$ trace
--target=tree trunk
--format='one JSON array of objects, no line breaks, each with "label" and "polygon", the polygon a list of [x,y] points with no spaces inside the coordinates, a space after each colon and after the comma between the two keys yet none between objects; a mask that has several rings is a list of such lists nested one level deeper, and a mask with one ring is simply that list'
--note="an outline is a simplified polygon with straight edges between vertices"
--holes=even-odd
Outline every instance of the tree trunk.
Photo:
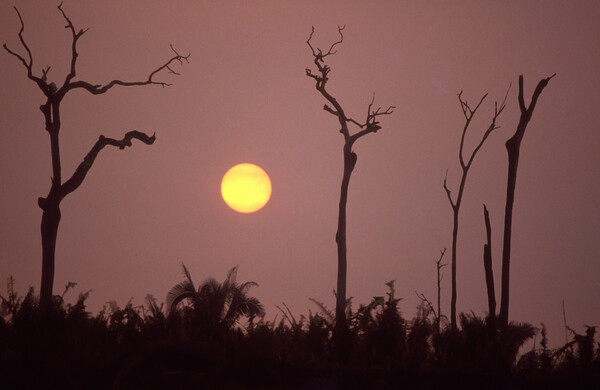
[{"label": "tree trunk", "polygon": [[509,162],[508,167],[507,190],[505,213],[503,246],[501,288],[501,302],[499,316],[499,326],[504,330],[508,325],[510,264],[512,227],[512,216],[516,183],[517,168],[519,159],[520,147],[526,128],[531,118],[538,99],[543,90],[554,75],[539,81],[533,94],[529,107],[526,107],[524,100],[523,76],[519,75],[519,92],[518,99],[521,116],[515,134],[506,142],[506,146]]},{"label": "tree trunk", "polygon": [[501,303],[499,315],[499,320],[501,328],[506,328],[508,324],[509,296],[510,262],[511,247],[512,227],[512,218],[516,181],[516,177],[519,158],[519,154],[520,140],[517,140],[513,137],[506,142],[506,147],[508,154],[508,174],[504,226],[503,248],[502,265],[501,288]]},{"label": "tree trunk", "polygon": [[61,123],[60,118],[60,98],[53,93],[49,93],[46,104],[41,109],[45,118],[46,129],[50,136],[51,155],[52,167],[52,184],[47,198],[38,198],[38,206],[43,210],[42,217],[41,228],[42,250],[42,270],[40,290],[40,309],[43,313],[48,311],[52,307],[53,291],[53,287],[55,268],[55,252],[58,228],[61,219],[60,204],[62,198],[60,194],[62,182],[61,164],[59,140],[59,135]]},{"label": "tree trunk", "polygon": [[55,266],[55,251],[58,228],[61,217],[60,209],[58,202],[46,202],[43,210],[41,226],[42,250],[42,269],[40,295],[40,308],[43,313],[51,307],[53,292],[53,286]]},{"label": "tree trunk", "polygon": [[457,293],[456,266],[456,259],[457,257],[456,252],[458,229],[458,209],[454,208],[453,211],[454,215],[453,230],[452,244],[451,263],[451,325],[453,329],[457,329],[456,310]]},{"label": "tree trunk", "polygon": [[338,270],[336,300],[336,328],[338,331],[345,332],[347,326],[345,313],[346,301],[347,249],[346,238],[346,211],[348,191],[350,178],[356,163],[357,158],[356,154],[351,151],[351,145],[345,144],[344,149],[344,170],[341,188],[339,205],[338,228],[336,235],[336,239],[338,256]]},{"label": "tree trunk", "polygon": [[496,316],[496,305],[494,281],[493,275],[492,260],[491,237],[491,226],[488,211],[484,203],[484,217],[486,229],[486,234],[487,242],[484,246],[484,253],[483,258],[488,300],[488,310],[489,326],[491,330],[495,330]]}]

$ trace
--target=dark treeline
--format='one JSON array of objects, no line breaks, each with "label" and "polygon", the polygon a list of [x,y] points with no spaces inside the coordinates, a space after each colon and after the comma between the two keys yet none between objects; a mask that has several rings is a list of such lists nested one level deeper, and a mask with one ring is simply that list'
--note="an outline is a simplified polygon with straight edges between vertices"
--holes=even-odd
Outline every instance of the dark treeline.
[{"label": "dark treeline", "polygon": [[[236,306],[234,295],[227,295],[231,285],[212,282],[216,289],[198,288],[197,296],[188,296],[168,312],[150,295],[144,305],[136,306],[130,301],[123,308],[110,301],[96,316],[86,310],[85,301],[90,293],[81,293],[75,303],[67,303],[63,297],[74,284],[67,285],[63,294],[54,296],[52,310],[39,311],[39,299],[32,288],[22,297],[14,289],[11,277],[6,295],[2,295],[0,326],[0,388],[114,389],[193,388],[229,389],[378,389],[397,388],[422,389],[445,388],[528,389],[532,388],[573,389],[600,384],[600,345],[595,339],[596,327],[587,327],[583,335],[570,330],[573,339],[560,348],[550,350],[543,323],[539,329],[529,324],[512,322],[506,331],[500,333],[489,326],[487,319],[471,314],[460,314],[458,330],[446,322],[436,331],[437,319],[431,305],[422,303],[413,319],[405,319],[401,314],[393,283],[388,283],[388,293],[354,309],[349,300],[346,312],[349,340],[339,352],[332,336],[335,325],[335,312],[314,299],[315,311],[297,317],[284,303],[274,320],[266,321],[262,311],[245,311]],[[520,347],[533,338],[533,348],[522,355],[518,354]],[[238,321],[225,321],[233,310]]]}]

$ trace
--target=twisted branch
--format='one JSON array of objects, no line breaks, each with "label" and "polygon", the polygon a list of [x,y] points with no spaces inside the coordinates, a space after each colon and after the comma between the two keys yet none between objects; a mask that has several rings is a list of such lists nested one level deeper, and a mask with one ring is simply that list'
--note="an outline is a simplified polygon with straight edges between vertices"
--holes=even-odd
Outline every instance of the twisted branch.
[{"label": "twisted branch", "polygon": [[71,177],[60,187],[60,197],[63,198],[70,193],[77,189],[83,181],[99,153],[105,146],[109,145],[117,147],[121,149],[132,146],[132,139],[137,139],[148,145],[152,145],[156,139],[155,134],[151,136],[136,130],[127,132],[121,140],[105,137],[101,135],[89,152],[84,158]]}]

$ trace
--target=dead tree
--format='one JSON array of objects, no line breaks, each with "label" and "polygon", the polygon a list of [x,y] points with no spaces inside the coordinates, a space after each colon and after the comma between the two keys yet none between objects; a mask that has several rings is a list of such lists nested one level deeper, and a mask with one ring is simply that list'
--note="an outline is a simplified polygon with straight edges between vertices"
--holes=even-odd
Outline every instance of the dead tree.
[{"label": "dead tree", "polygon": [[483,259],[485,276],[488,299],[488,312],[489,326],[490,330],[495,330],[496,324],[496,305],[494,281],[493,275],[492,260],[491,235],[491,227],[489,213],[485,204],[483,205],[484,213],[484,219],[486,230],[486,243],[484,246],[484,250]]},{"label": "dead tree", "polygon": [[[365,121],[361,123],[347,116],[339,102],[326,88],[331,68],[325,64],[326,57],[335,54],[334,47],[343,42],[343,27],[338,26],[339,40],[332,44],[326,52],[312,46],[311,42],[314,32],[314,26],[307,41],[312,53],[317,70],[314,74],[310,68],[306,68],[306,75],[316,81],[316,88],[329,104],[325,104],[323,109],[337,118],[341,127],[339,132],[344,136],[343,157],[343,173],[339,205],[338,224],[336,237],[338,260],[338,268],[336,302],[336,330],[341,331],[346,330],[346,318],[345,314],[346,294],[347,257],[346,242],[346,210],[349,181],[357,160],[357,156],[352,150],[353,144],[360,138],[371,133],[375,133],[382,128],[378,120],[379,116],[391,114],[395,106],[391,106],[382,112],[381,107],[373,111],[374,96],[368,107]],[[350,122],[360,129],[352,135],[349,127]]]},{"label": "dead tree", "polygon": [[435,323],[436,330],[436,334],[440,335],[440,327],[442,315],[441,314],[441,283],[443,275],[441,273],[441,269],[448,264],[442,262],[443,257],[446,251],[445,247],[440,253],[439,259],[435,261],[437,270],[437,312],[433,305],[426,297],[423,293],[418,293],[416,290],[415,292],[418,298],[428,307],[430,312],[433,314]]},{"label": "dead tree", "polygon": [[446,251],[446,247],[440,253],[440,258],[436,261],[437,275],[437,307],[436,326],[436,330],[439,335],[440,331],[441,309],[441,282],[442,278],[441,271],[442,268],[448,264],[446,263],[441,263]]},{"label": "dead tree", "polygon": [[451,192],[448,188],[447,183],[447,170],[443,185],[453,212],[453,228],[451,256],[451,326],[455,329],[457,328],[456,311],[457,291],[456,270],[457,256],[456,252],[459,222],[459,213],[468,172],[478,151],[479,151],[491,132],[498,128],[496,122],[505,107],[506,96],[508,95],[508,91],[499,107],[497,101],[495,104],[494,114],[490,123],[479,142],[472,152],[469,158],[465,161],[463,153],[465,138],[468,129],[474,116],[484,100],[487,96],[487,93],[482,97],[473,110],[466,101],[462,99],[462,90],[458,95],[458,97],[465,120],[465,124],[462,132],[459,150],[459,160],[462,171],[461,179],[456,200],[452,199]]},{"label": "dead tree", "polygon": [[42,210],[41,232],[42,244],[42,272],[40,292],[40,308],[45,312],[52,304],[55,264],[55,248],[59,223],[61,218],[60,205],[63,199],[81,185],[100,151],[108,145],[122,149],[132,145],[132,140],[136,139],[150,146],[155,140],[155,135],[150,136],[140,131],[128,131],[121,140],[105,137],[101,135],[70,178],[63,182],[61,167],[61,157],[59,145],[59,136],[61,124],[61,116],[60,105],[66,95],[73,90],[82,89],[94,95],[104,94],[114,86],[128,86],[159,85],[163,87],[171,84],[153,79],[162,70],[178,75],[170,66],[175,62],[187,61],[189,54],[185,56],[179,55],[171,45],[173,56],[165,63],[151,72],[145,81],[123,81],[116,79],[104,84],[93,84],[76,78],[76,67],[78,55],[77,46],[78,41],[87,30],[77,30],[62,8],[62,2],[58,8],[66,22],[65,28],[69,30],[72,36],[70,69],[60,87],[48,80],[49,66],[41,70],[41,76],[36,75],[33,65],[33,55],[23,36],[24,24],[20,11],[15,7],[21,26],[18,36],[26,55],[22,55],[10,49],[4,44],[4,49],[19,60],[26,69],[28,78],[36,83],[45,96],[46,102],[40,107],[45,119],[45,128],[50,138],[52,169],[51,186],[47,196],[38,198],[38,205]]},{"label": "dead tree", "polygon": [[516,177],[520,151],[520,146],[527,126],[531,118],[538,99],[543,90],[555,75],[555,74],[547,78],[540,80],[533,94],[529,107],[526,107],[524,100],[523,81],[523,75],[519,75],[519,88],[518,101],[521,114],[517,128],[515,133],[505,144],[508,154],[508,167],[507,190],[505,212],[503,245],[501,286],[501,302],[499,316],[499,324],[502,329],[506,328],[508,324],[509,296],[509,286],[510,260],[512,225],[512,215],[516,182]]}]

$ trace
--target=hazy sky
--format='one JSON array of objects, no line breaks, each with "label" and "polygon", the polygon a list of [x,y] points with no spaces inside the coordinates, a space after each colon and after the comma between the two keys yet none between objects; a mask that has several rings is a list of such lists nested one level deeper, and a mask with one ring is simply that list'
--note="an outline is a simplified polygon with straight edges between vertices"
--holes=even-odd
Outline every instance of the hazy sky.
[{"label": "hazy sky", "polygon": [[[469,175],[461,212],[458,251],[458,310],[483,315],[488,308],[482,258],[485,235],[482,206],[486,202],[492,220],[495,281],[499,298],[501,248],[507,164],[504,142],[514,133],[519,115],[517,99],[519,73],[524,75],[527,102],[539,80],[557,72],[541,96],[522,143],[513,222],[510,319],[548,325],[553,346],[564,341],[562,303],[564,299],[568,324],[582,332],[582,325],[600,325],[600,164],[597,114],[600,106],[600,3],[595,1],[505,1],[501,2],[327,1],[181,1],[175,2],[65,1],[63,7],[77,28],[90,28],[79,41],[78,79],[101,84],[113,79],[142,80],[172,55],[168,44],[191,56],[178,77],[162,73],[158,78],[174,84],[166,89],[158,86],[115,88],[98,97],[79,90],[68,94],[62,105],[62,177],[69,177],[100,134],[117,138],[134,129],[158,135],[152,147],[137,142],[129,149],[106,148],[99,156],[82,186],[63,201],[57,248],[55,293],[61,293],[66,281],[78,282],[76,293],[93,289],[87,304],[95,312],[107,301],[142,303],[148,292],[163,301],[169,288],[182,280],[181,262],[185,262],[197,284],[210,275],[222,281],[229,269],[239,263],[239,280],[254,280],[261,286],[250,291],[265,304],[270,320],[278,313],[274,305],[285,302],[297,316],[317,309],[307,298],[318,298],[333,308],[337,266],[335,236],[342,165],[342,139],[336,119],[322,109],[324,102],[305,73],[313,59],[305,40],[315,25],[314,45],[324,48],[337,39],[337,24],[346,25],[344,42],[329,62],[332,69],[328,87],[350,117],[362,119],[375,91],[375,105],[396,105],[394,114],[381,119],[383,130],[360,139],[354,147],[359,159],[350,184],[348,208],[348,292],[356,306],[386,292],[385,282],[395,279],[402,312],[411,319],[418,303],[415,290],[434,300],[436,293],[435,261],[445,246],[449,260],[453,215],[442,186],[446,168],[450,189],[457,189],[461,173],[457,154],[464,121],[456,93],[475,104],[484,93],[489,92],[467,136],[467,151],[479,140],[493,113],[493,105],[513,83],[499,126],[477,156]],[[0,197],[0,292],[8,275],[13,275],[22,294],[32,284],[38,291],[41,272],[40,210],[35,201],[48,193],[51,175],[49,141],[39,107],[45,99],[19,62],[3,50],[0,54]],[[54,2],[4,1],[0,7],[0,42],[23,54],[18,38],[19,22],[12,6],[17,5],[26,24],[24,36],[33,53],[35,73],[50,64],[49,80],[62,84],[69,66],[71,37]],[[220,197],[220,179],[231,166],[245,161],[257,164],[269,173],[274,188],[269,204],[257,213],[245,215],[230,210]],[[449,314],[450,269],[445,267],[441,309]]]}]

